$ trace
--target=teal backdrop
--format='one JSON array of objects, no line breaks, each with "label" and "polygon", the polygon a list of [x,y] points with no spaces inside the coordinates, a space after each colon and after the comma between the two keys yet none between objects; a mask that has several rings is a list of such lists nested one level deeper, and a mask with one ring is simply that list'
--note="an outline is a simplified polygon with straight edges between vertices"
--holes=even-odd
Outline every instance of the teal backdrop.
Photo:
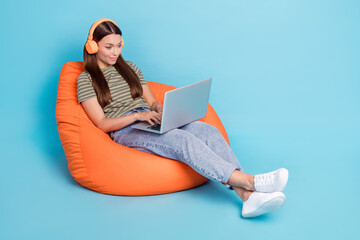
[{"label": "teal backdrop", "polygon": [[[177,1],[153,0],[113,1],[75,0],[51,1],[7,1],[0,4],[0,44],[1,60],[0,102],[1,106],[0,197],[0,239],[276,239],[359,239],[360,149],[360,0],[237,0],[215,1],[209,0]],[[63,63],[82,60],[83,47],[91,24],[100,18],[111,18],[119,24],[125,40],[124,59],[134,61],[141,69],[146,79],[180,87],[209,77],[213,78],[210,102],[218,113],[229,135],[232,148],[248,173],[255,174],[286,167],[291,174],[285,192],[287,203],[278,211],[250,220],[241,218],[241,201],[234,193],[213,182],[183,192],[147,197],[130,197],[103,195],[81,187],[71,177],[57,130],[55,111],[58,79]]]}]

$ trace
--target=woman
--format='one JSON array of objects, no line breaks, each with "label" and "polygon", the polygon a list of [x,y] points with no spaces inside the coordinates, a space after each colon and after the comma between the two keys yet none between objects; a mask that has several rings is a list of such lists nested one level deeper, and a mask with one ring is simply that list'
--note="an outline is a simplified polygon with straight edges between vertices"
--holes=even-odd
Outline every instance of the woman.
[{"label": "woman", "polygon": [[242,216],[246,218],[255,217],[280,208],[286,200],[282,191],[287,183],[288,171],[282,168],[272,172],[258,175],[250,175],[245,173],[225,140],[216,128],[208,124],[198,121],[189,124],[161,135],[133,129],[129,126],[139,121],[146,121],[151,124],[161,123],[161,119],[163,106],[158,103],[143,77],[141,70],[133,63],[123,59],[121,54],[124,43],[121,32],[116,23],[109,19],[100,19],[92,25],[84,50],[84,62],[86,71],[82,72],[78,79],[78,100],[93,123],[103,131],[109,133],[112,139],[118,143],[139,150],[184,162],[204,176],[214,181],[219,182],[234,190],[243,202]]}]

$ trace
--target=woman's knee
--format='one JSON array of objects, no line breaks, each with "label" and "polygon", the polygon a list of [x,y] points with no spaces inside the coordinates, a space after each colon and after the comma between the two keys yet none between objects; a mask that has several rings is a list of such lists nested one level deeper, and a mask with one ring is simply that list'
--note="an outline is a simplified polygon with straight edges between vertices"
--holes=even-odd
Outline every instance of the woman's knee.
[{"label": "woman's knee", "polygon": [[162,135],[165,138],[162,140],[169,141],[179,142],[182,141],[187,141],[188,138],[191,137],[190,133],[180,129],[174,129]]},{"label": "woman's knee", "polygon": [[215,127],[214,126],[207,123],[201,122],[198,123],[198,124],[200,127],[202,134],[203,134],[209,138],[219,137],[223,137],[222,136],[219,130]]},{"label": "woman's knee", "polygon": [[198,132],[204,133],[220,133],[218,129],[215,127],[207,123],[200,121],[197,121],[190,123],[189,129],[194,129]]}]

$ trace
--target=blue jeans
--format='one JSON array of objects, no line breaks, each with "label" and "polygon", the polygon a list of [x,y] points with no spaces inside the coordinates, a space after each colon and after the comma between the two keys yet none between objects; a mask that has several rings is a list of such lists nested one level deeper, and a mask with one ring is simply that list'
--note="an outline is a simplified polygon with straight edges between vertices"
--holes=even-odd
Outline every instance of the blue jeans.
[{"label": "blue jeans", "polygon": [[[230,177],[235,170],[244,171],[226,141],[218,130],[218,129],[206,123],[199,121],[195,121],[177,129],[172,130],[161,135],[131,128],[134,123],[126,127],[110,133],[110,137],[116,142],[125,146],[153,154],[180,161],[188,165],[200,174],[211,180],[223,183],[227,183]],[[143,108],[137,108],[127,114],[137,112],[145,112],[150,110]]]}]

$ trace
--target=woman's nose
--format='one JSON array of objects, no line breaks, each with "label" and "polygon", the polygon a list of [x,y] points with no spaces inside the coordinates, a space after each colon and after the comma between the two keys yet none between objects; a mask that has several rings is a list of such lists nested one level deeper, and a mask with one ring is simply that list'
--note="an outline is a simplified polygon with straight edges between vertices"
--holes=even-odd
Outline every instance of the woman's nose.
[{"label": "woman's nose", "polygon": [[114,55],[118,55],[118,54],[120,50],[121,49],[119,49],[115,47],[115,49],[114,47],[112,52]]}]

